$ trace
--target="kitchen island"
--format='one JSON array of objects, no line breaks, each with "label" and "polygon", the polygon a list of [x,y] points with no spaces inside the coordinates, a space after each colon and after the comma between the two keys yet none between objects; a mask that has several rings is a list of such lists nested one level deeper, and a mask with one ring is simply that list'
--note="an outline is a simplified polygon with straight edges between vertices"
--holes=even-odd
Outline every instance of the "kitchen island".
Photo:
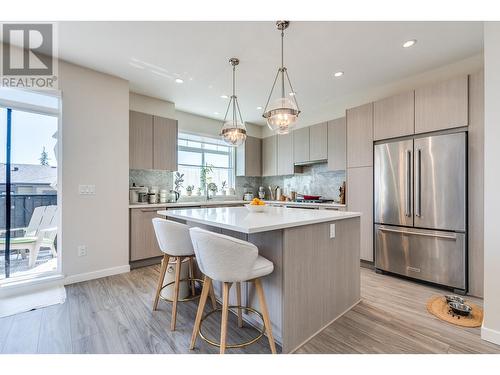
[{"label": "kitchen island", "polygon": [[[352,308],[360,299],[360,271],[359,267],[360,237],[360,213],[323,210],[313,210],[267,206],[265,212],[259,213],[250,212],[244,207],[201,208],[193,209],[158,211],[159,215],[194,226],[242,239],[255,244],[259,249],[259,253],[274,263],[274,270],[272,274],[262,279],[275,339],[282,347],[282,353],[292,352],[336,319]],[[246,283],[242,288],[242,303],[259,310],[258,299],[252,284]],[[258,324],[251,315],[243,315],[250,324]],[[230,304],[235,304],[236,300],[235,292],[231,289]],[[215,282],[216,294],[220,295],[220,283]]]}]

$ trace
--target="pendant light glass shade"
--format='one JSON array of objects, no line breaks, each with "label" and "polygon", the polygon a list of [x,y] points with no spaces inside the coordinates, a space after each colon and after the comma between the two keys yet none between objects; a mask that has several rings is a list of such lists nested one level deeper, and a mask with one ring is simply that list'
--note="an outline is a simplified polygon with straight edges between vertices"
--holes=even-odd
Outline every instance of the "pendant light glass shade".
[{"label": "pendant light glass shade", "polygon": [[[289,21],[277,21],[276,24],[277,28],[281,31],[281,67],[279,68],[274,80],[264,111],[263,116],[266,119],[268,127],[274,132],[278,134],[287,134],[292,131],[300,113],[296,98],[295,92],[292,86],[287,72],[287,68],[284,65],[284,56],[283,47],[284,31],[289,25]],[[269,104],[276,84],[279,79],[281,80],[281,96]],[[285,93],[285,85],[287,84],[294,95],[290,98]]]},{"label": "pendant light glass shade", "polygon": [[243,123],[240,121],[233,122],[232,120],[224,122],[222,129],[220,134],[226,144],[237,147],[241,145],[245,142],[247,137],[245,127]]},{"label": "pendant light glass shade", "polygon": [[271,130],[278,134],[287,134],[292,131],[295,126],[299,112],[299,111],[294,101],[288,98],[277,98],[269,107],[267,112],[265,113],[268,117],[264,116],[267,120],[267,124]]},{"label": "pendant light glass shade", "polygon": [[[229,61],[233,68],[233,92],[228,105],[221,130],[220,135],[226,144],[237,147],[243,144],[246,140],[246,128],[242,119],[237,97],[235,94],[235,68],[239,63],[239,59],[235,58],[231,58]],[[231,109],[231,118],[226,121],[226,120]]]}]

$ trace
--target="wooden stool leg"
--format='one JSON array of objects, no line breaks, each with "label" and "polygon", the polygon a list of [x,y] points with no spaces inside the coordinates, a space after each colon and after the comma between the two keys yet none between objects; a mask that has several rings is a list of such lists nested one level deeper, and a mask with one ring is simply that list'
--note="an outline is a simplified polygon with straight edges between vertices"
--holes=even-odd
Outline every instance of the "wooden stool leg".
[{"label": "wooden stool leg", "polygon": [[210,287],[210,296],[213,310],[216,310],[217,308],[217,304],[214,290],[213,283],[214,282],[211,282]]},{"label": "wooden stool leg", "polygon": [[[194,268],[193,259],[191,256],[189,259],[189,278],[194,279]],[[193,280],[190,281],[191,291],[191,295],[194,296],[195,296],[195,281]]]},{"label": "wooden stool leg", "polygon": [[222,318],[221,327],[220,350],[220,355],[225,353],[226,346],[227,326],[228,316],[229,296],[229,292],[231,284],[224,281],[223,286],[223,295]]},{"label": "wooden stool leg", "polygon": [[197,336],[199,332],[201,321],[203,314],[208,295],[210,290],[212,290],[212,280],[205,276],[204,279],[203,287],[199,302],[193,330],[191,340],[190,346],[190,350],[194,349]]},{"label": "wooden stool leg", "polygon": [[164,279],[168,265],[169,260],[169,256],[165,254],[164,255],[161,264],[160,274],[158,282],[157,289],[153,306],[153,311],[157,310],[161,289],[163,286]]},{"label": "wooden stool leg", "polygon": [[[237,301],[237,305],[240,306],[241,306],[241,284],[240,282],[236,282],[236,287]],[[240,308],[238,308],[238,313],[237,311],[238,319],[238,327],[243,327],[242,316],[242,309]]]},{"label": "wooden stool leg", "polygon": [[175,330],[176,326],[176,320],[177,310],[178,298],[180,283],[180,278],[182,262],[182,258],[181,257],[177,257],[176,267],[175,274],[174,290],[173,301],[172,309],[171,326],[171,331]]},{"label": "wooden stool leg", "polygon": [[274,339],[272,333],[272,329],[268,311],[266,302],[263,289],[261,283],[260,279],[255,279],[254,284],[258,293],[259,303],[264,320],[265,328],[269,342],[272,354],[276,354],[276,349]]}]

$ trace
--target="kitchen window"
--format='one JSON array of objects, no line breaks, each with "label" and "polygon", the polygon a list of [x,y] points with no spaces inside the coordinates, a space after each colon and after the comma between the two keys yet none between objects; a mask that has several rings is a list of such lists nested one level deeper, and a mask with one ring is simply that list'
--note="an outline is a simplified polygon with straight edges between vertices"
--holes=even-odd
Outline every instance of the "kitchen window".
[{"label": "kitchen window", "polygon": [[223,181],[225,184],[225,188],[234,188],[235,182],[235,152],[234,148],[224,144],[220,139],[200,136],[184,133],[179,133],[178,140],[178,171],[184,175],[184,180],[181,193],[185,194],[188,186],[194,185],[194,195],[200,187],[204,192],[204,186],[202,186],[202,168],[205,166],[211,166],[212,172],[207,174],[207,182],[212,182],[216,184],[218,189],[218,193],[221,193]]}]

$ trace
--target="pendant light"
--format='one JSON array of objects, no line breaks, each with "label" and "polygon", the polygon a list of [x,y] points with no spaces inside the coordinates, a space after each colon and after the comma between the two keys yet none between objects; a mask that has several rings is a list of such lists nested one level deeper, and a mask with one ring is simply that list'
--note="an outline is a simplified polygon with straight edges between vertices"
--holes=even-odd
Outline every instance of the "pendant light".
[{"label": "pendant light", "polygon": [[[289,21],[277,21],[276,23],[277,29],[281,31],[281,65],[276,75],[264,110],[263,117],[266,118],[269,128],[274,132],[278,134],[288,134],[294,127],[300,112],[297,102],[295,92],[292,86],[287,72],[287,68],[284,65],[283,41],[284,37],[284,31],[289,25]],[[269,107],[269,103],[273,93],[278,78],[281,78],[281,97],[277,98]],[[290,98],[285,92],[285,77],[290,89]]]},{"label": "pendant light", "polygon": [[[222,128],[220,134],[223,139],[228,145],[235,146],[241,146],[245,141],[247,136],[246,133],[246,129],[241,114],[237,98],[235,94],[235,68],[239,63],[239,58],[232,58],[228,60],[233,69],[232,76],[232,89],[233,91],[225,115]],[[232,105],[231,120],[226,121],[229,112],[231,108]]]}]

